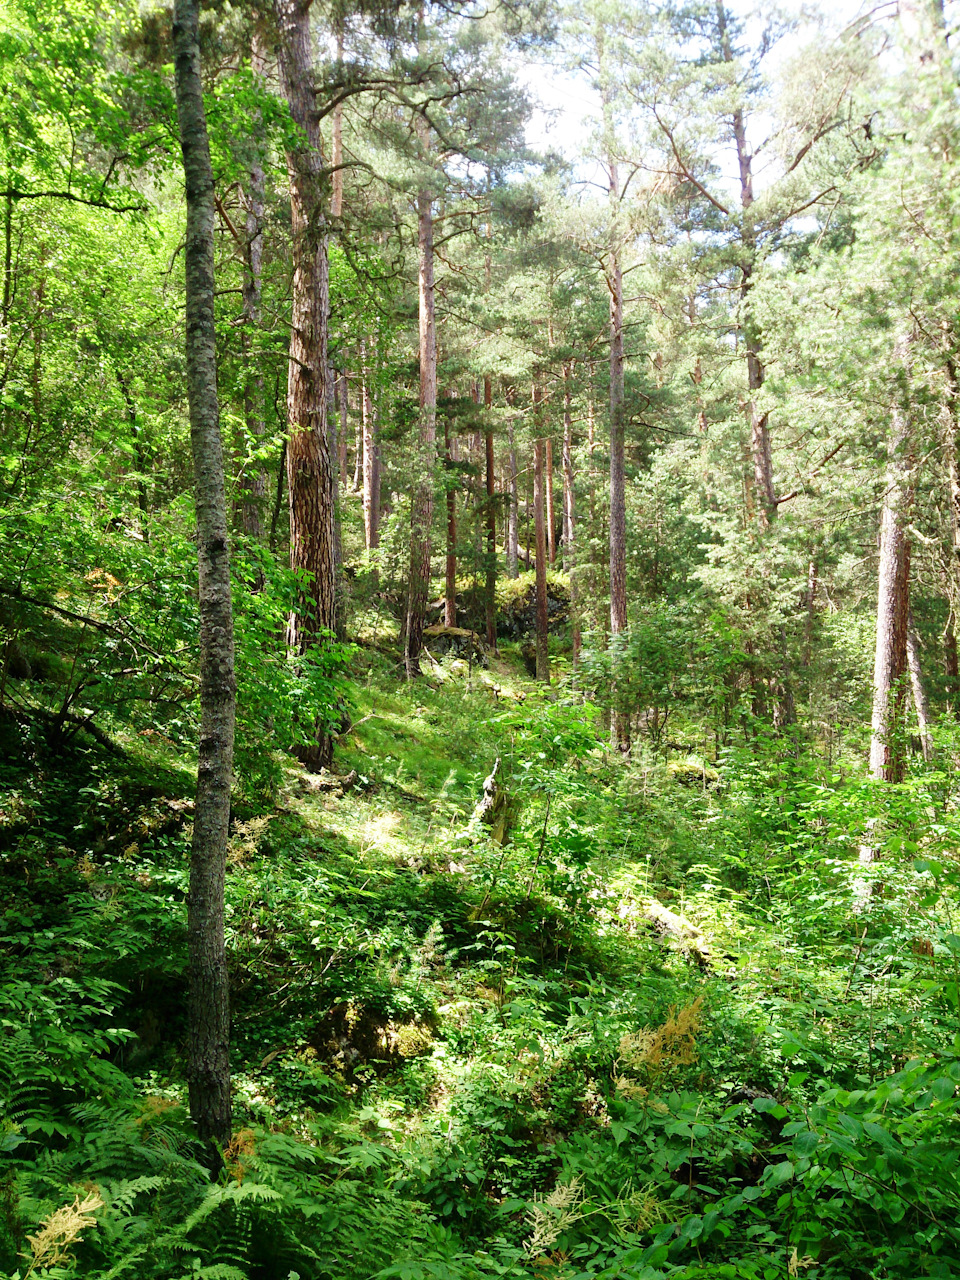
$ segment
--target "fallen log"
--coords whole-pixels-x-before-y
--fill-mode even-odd
[[[645,898],[638,904],[641,920],[655,930],[661,938],[670,937],[677,943],[682,951],[693,959],[701,968],[708,970],[712,968],[713,960],[709,941],[704,931],[683,916],[671,910],[654,898]],[[620,912],[621,918],[629,918],[632,908],[624,904]]]

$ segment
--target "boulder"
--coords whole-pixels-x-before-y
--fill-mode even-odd
[[[436,624],[423,629],[423,645],[436,657],[445,657],[449,656],[486,667],[488,663],[484,642],[477,633],[469,629]]]

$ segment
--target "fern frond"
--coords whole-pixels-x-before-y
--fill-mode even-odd
[[[224,1204],[241,1202],[247,1200],[266,1202],[283,1200],[282,1192],[261,1183],[248,1181],[241,1184],[231,1184],[227,1186],[214,1185],[210,1187],[201,1204],[189,1217],[184,1225],[184,1230],[187,1234]]]

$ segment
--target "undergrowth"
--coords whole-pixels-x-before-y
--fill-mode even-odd
[[[951,1276],[960,1248],[957,1131],[960,1067],[957,821],[950,778],[927,771],[900,788],[880,788],[830,770],[811,752],[770,739],[707,766],[673,769],[651,754],[626,769],[607,760],[601,723],[572,697],[549,701],[510,688],[454,679],[397,690],[384,663],[368,656],[338,766],[357,773],[351,789],[319,788],[289,764],[269,804],[240,804],[228,864],[227,921],[232,977],[235,1128],[219,1180],[206,1173],[184,1109],[185,912],[191,771],[157,738],[131,739],[122,760],[95,748],[58,755],[23,731],[0,776],[3,991],[0,1075],[0,1275],[225,1280],[467,1280],[472,1277],[632,1278]],[[498,758],[514,826],[503,845],[474,814],[482,782]],[[709,944],[698,950],[649,926],[651,901],[694,924]],[[882,877],[865,885],[857,852],[864,829],[882,847]]]

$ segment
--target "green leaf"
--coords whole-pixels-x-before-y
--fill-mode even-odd
[[[820,1138],[819,1134],[811,1130],[807,1130],[796,1135],[793,1144],[794,1150],[799,1157],[808,1157],[814,1152],[819,1144]]]
[[[767,1168],[764,1173],[764,1182],[770,1186],[779,1186],[794,1176],[795,1167],[793,1161],[785,1160],[778,1164]]]

